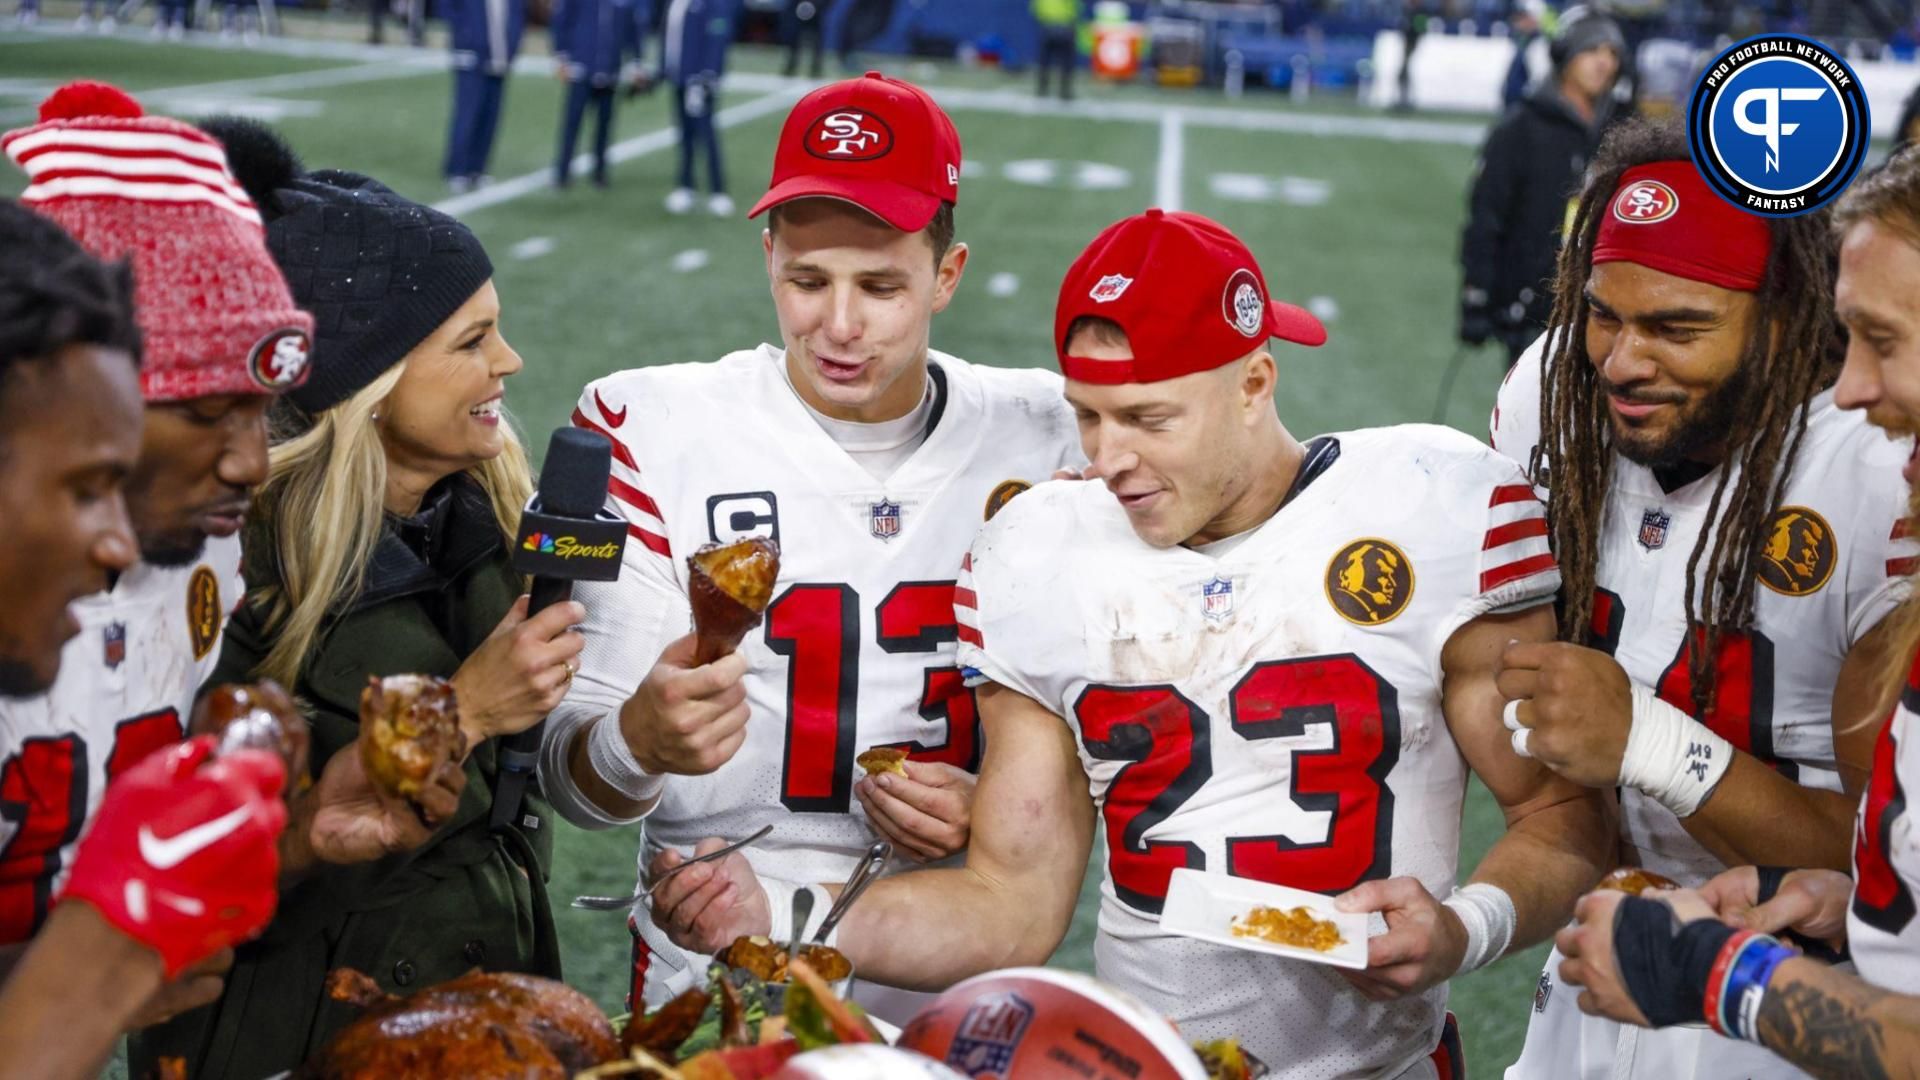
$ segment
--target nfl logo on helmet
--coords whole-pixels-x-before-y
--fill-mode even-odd
[[[1217,577],[1202,586],[1203,612],[1210,619],[1224,619],[1233,611],[1233,585],[1231,580]]]
[[[899,504],[884,499],[879,502],[870,504],[870,531],[874,537],[884,540],[890,540],[899,534],[901,523],[901,509]]]
[[[1034,1016],[1034,1006],[1016,994],[1010,992],[985,997],[969,1008],[951,1042],[946,1061],[972,1076],[994,1075],[1005,1076],[1010,1068],[1014,1054]]]
[[[1644,512],[1638,535],[1638,542],[1648,551],[1656,550],[1664,546],[1671,521],[1670,515],[1658,509],[1649,509]]]

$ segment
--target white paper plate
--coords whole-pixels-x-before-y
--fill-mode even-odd
[[[1307,891],[1235,877],[1182,868],[1172,872],[1169,892],[1160,919],[1160,927],[1167,932],[1230,947],[1350,969],[1364,969],[1367,965],[1368,917],[1363,913],[1337,912],[1330,897]],[[1318,918],[1334,921],[1344,943],[1326,952],[1278,944],[1256,938],[1235,936],[1230,928],[1234,919],[1261,905],[1287,910],[1304,905]]]

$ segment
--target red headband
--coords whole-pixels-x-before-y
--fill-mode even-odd
[[[1591,261],[1595,264],[1617,261],[1634,262],[1659,271],[1737,291],[1755,292],[1763,279],[1769,259],[1771,236],[1768,220],[1734,206],[1712,193],[1690,161],[1670,160],[1627,169],[1604,214]]]

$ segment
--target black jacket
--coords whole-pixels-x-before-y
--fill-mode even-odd
[[[344,965],[371,974],[384,990],[404,994],[479,968],[559,976],[558,947],[544,886],[551,859],[551,812],[532,791],[520,827],[493,834],[488,827],[498,750],[491,739],[477,747],[466,763],[467,783],[458,811],[421,849],[360,865],[327,867],[283,891],[274,920],[260,939],[240,947],[222,999],[134,1037],[132,1075],[144,1075],[160,1056],[184,1056],[193,1080],[257,1080],[301,1063],[358,1013],[327,998],[322,984],[328,971]],[[292,689],[310,709],[313,774],[358,736],[358,698],[370,675],[417,673],[450,676],[492,631],[523,589],[483,489],[459,474],[427,497],[438,512],[403,521],[391,517],[370,562],[362,592],[330,618]],[[258,607],[248,603],[229,622],[213,684],[246,680],[274,642]],[[272,522],[256,519],[247,538],[249,588],[260,588],[274,578]]]
[[[1552,306],[1551,281],[1563,231],[1583,174],[1607,122],[1612,105],[1611,97],[1601,99],[1592,125],[1582,120],[1560,93],[1557,83],[1547,80],[1504,115],[1491,130],[1482,149],[1471,185],[1468,218],[1462,237],[1463,309],[1471,307],[1477,290],[1497,332],[1525,330],[1529,339],[1546,325]]]

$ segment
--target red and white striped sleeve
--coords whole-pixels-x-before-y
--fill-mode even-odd
[[[1481,606],[1488,611],[1518,609],[1552,599],[1560,587],[1560,571],[1550,547],[1546,509],[1517,468],[1509,468],[1510,475],[1492,487],[1488,501],[1487,525],[1481,548],[1478,589]]]
[[[1064,647],[1051,650],[1033,647],[1036,641],[1045,637],[1049,623],[1029,606],[1036,592],[1019,584],[1020,571],[1015,567],[995,564],[996,540],[1005,541],[1006,532],[998,518],[1012,516],[1005,511],[984,527],[973,548],[962,561],[954,593],[954,609],[957,633],[956,663],[969,687],[994,682],[1056,709],[1043,688],[1051,683],[1047,672],[1031,670],[1037,660],[1041,665],[1067,651]]]
[[[667,528],[658,503],[647,492],[639,463],[620,429],[639,418],[630,418],[631,407],[623,402],[618,409],[610,407],[603,381],[588,385],[572,414],[572,425],[602,434],[611,441],[613,458],[609,484],[608,507],[627,521],[629,535],[647,550],[668,560],[672,557]]]

